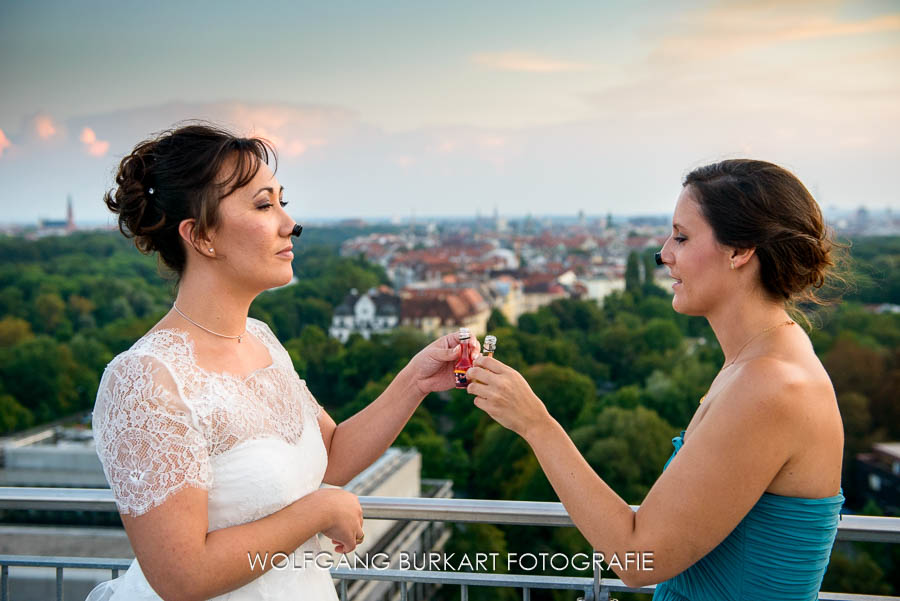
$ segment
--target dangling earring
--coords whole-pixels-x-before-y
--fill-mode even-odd
[[[734,259],[731,259],[731,266],[730,264],[731,270],[733,270],[735,269],[735,266]],[[211,248],[210,250],[212,250]]]

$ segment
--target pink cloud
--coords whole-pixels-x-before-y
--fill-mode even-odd
[[[88,127],[84,127],[80,137],[81,142],[85,145],[87,151],[90,155],[99,157],[105,155],[109,148],[109,141],[98,140],[94,131]]]
[[[404,169],[408,168],[415,163],[415,158],[411,156],[407,155],[402,155],[391,158],[391,162],[395,165]]]
[[[295,157],[305,153],[308,150],[309,146],[305,143],[299,140],[291,140],[284,148],[284,152],[289,156]]]
[[[2,129],[0,129],[0,157],[2,157],[4,153],[5,149],[6,149],[12,146],[11,142],[8,139]]]
[[[34,125],[37,135],[42,139],[48,139],[54,136],[58,132],[58,128],[50,116],[44,115],[39,115],[34,118]]]

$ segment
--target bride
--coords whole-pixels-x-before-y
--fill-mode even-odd
[[[139,145],[119,163],[115,189],[104,200],[118,216],[119,228],[143,253],[155,252],[178,277],[177,296],[171,310],[128,350],[114,358],[103,374],[92,417],[97,450],[136,558],[123,577],[97,585],[87,601],[228,599],[241,600],[337,599],[328,570],[299,560],[318,552],[317,533],[332,539],[338,552],[350,553],[364,538],[362,512],[356,496],[339,488],[320,488],[321,482],[342,486],[384,453],[427,393],[454,387],[453,365],[460,353],[456,334],[441,337],[416,355],[376,401],[337,426],[294,371],[290,357],[265,323],[248,317],[249,306],[260,292],[291,281],[291,236],[301,230],[284,210],[283,189],[267,164],[275,149],[262,139],[238,137],[206,123],[175,128]]]

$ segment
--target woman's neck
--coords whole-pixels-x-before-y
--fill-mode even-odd
[[[179,284],[175,303],[180,311],[196,323],[217,333],[227,336],[238,336],[245,332],[249,308],[256,295],[248,293],[222,284],[221,278],[205,277],[201,274],[191,274],[191,277],[184,277]],[[185,320],[182,316],[175,313],[175,318]],[[191,323],[191,327],[197,327]]]
[[[746,296],[736,299],[730,299],[719,307],[712,313],[706,316],[725,355],[725,366],[735,360],[737,355],[743,351],[743,347],[754,337],[760,335],[765,329],[790,320],[783,304],[762,299],[757,296]]]

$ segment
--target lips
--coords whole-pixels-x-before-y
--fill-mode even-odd
[[[292,246],[287,246],[276,253],[276,254],[280,254],[288,252],[290,252],[294,249],[293,248]]]

